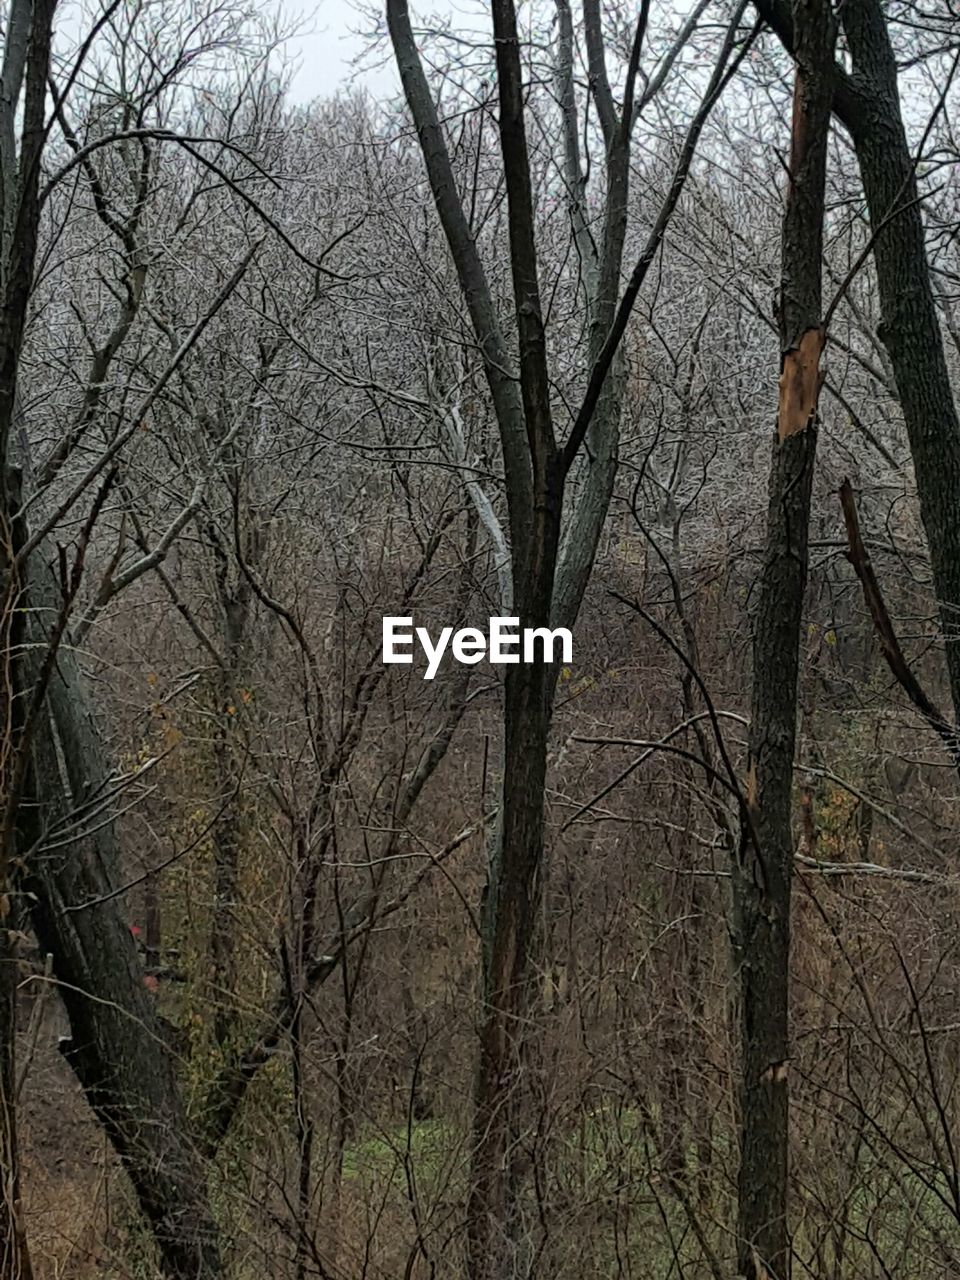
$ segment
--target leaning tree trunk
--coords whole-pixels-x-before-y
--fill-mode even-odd
[[[922,519],[926,533],[939,608],[956,723],[960,723],[960,447],[960,422],[945,357],[943,339],[931,286],[914,158],[908,145],[901,114],[895,58],[880,0],[849,0],[839,8],[852,59],[852,81],[869,99],[850,123],[875,238],[874,255],[882,313],[879,335],[888,351],[897,386],[913,460]]]
[[[50,952],[72,1033],[63,1051],[124,1164],[155,1240],[164,1274],[174,1280],[202,1280],[221,1274],[216,1229],[209,1209],[204,1168],[190,1132],[172,1057],[143,977],[136,946],[123,913],[120,858],[114,823],[105,820],[111,803],[109,777],[100,738],[72,650],[61,647],[48,691],[48,705],[34,735],[30,831],[24,821],[25,888],[32,894],[32,920],[42,952]],[[56,587],[51,572],[36,557],[30,582],[32,611],[38,640],[46,639],[41,620],[57,613]]]
[[[824,331],[821,321],[821,257],[827,142],[832,96],[831,74],[835,28],[828,0],[794,0],[797,61],[788,192],[783,225],[780,318],[782,354],[778,419],[771,464],[766,542],[754,623],[753,674],[747,816],[733,873],[734,953],[739,983],[741,1064],[741,1162],[738,1193],[738,1271],[750,1280],[787,1280],[790,1273],[790,1246],[787,1215],[788,1161],[788,979],[793,848],[792,797],[801,625],[808,561],[808,529],[817,432],[817,410]]]

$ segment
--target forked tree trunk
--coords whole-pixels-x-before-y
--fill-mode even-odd
[[[735,12],[706,94],[689,128],[671,185],[642,252],[621,295],[622,256],[627,223],[631,132],[637,116],[637,82],[648,8],[641,6],[622,106],[618,111],[608,79],[599,2],[584,7],[591,81],[606,146],[607,195],[599,248],[583,215],[570,8],[560,4],[559,95],[564,118],[565,162],[575,237],[584,272],[590,335],[587,386],[565,443],[558,443],[551,411],[551,379],[539,288],[532,183],[524,120],[525,89],[514,0],[491,0],[499,107],[498,124],[507,204],[517,350],[507,343],[467,216],[413,33],[407,0],[387,0],[388,26],[407,102],[415,124],[435,204],[451,252],[495,409],[504,463],[515,607],[521,627],[573,626],[589,578],[614,482],[623,375],[617,354],[630,314],[684,185],[703,125],[725,83],[743,6]],[[524,1068],[523,1045],[530,1013],[544,849],[544,788],[556,669],[539,664],[510,666],[504,693],[504,776],[483,914],[483,968],[479,1066],[476,1080],[473,1155],[468,1196],[468,1273],[471,1280],[499,1280],[527,1273],[522,1234],[519,1154]],[[584,453],[583,485],[560,537],[566,476]],[[730,66],[730,75],[749,44],[748,40]]]
[[[749,813],[733,868],[734,954],[739,984],[741,1071],[741,1162],[738,1193],[738,1271],[750,1280],[789,1280],[790,1242],[788,1227],[788,1116],[790,904],[793,856],[792,801],[801,626],[808,562],[808,534],[823,342],[821,283],[822,229],[835,26],[828,0],[794,0],[797,63],[788,190],[782,233],[780,397],[770,476],[766,540],[754,622],[753,675],[748,786]]]

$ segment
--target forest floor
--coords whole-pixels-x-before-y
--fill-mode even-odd
[[[18,1046],[18,1068],[25,1073],[19,1118],[23,1165],[22,1180],[26,1228],[36,1280],[78,1280],[111,1274],[110,1262],[104,1257],[105,1227],[110,1217],[111,1170],[117,1162],[73,1075],[58,1049],[58,1037],[66,1031],[66,1018],[57,998],[45,998],[31,1027],[30,1020],[35,1005],[25,1001],[21,1024],[25,1029]]]

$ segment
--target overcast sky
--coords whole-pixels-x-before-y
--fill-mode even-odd
[[[290,90],[294,101],[300,103],[331,94],[352,83],[363,86],[375,97],[386,98],[401,92],[392,57],[383,51],[363,59],[364,66],[355,63],[370,46],[361,33],[370,31],[373,19],[358,12],[355,0],[278,0],[286,26],[297,24],[302,33],[288,41],[287,52],[299,65]],[[473,31],[489,23],[487,4],[482,0],[423,0],[410,6],[417,13],[449,17],[455,27]],[[695,0],[673,0],[672,7],[677,22],[690,11]],[[366,0],[382,14],[386,0]]]
[[[351,64],[364,52],[367,42],[356,32],[370,26],[368,20],[358,13],[350,0],[321,0],[315,4],[307,0],[284,0],[283,11],[289,21],[296,21],[304,33],[288,41],[287,52],[299,65],[290,90],[295,102],[307,102],[316,97],[327,96],[352,82],[363,86],[376,96],[390,96],[399,91],[399,82],[391,62],[359,68]],[[381,57],[372,59],[372,63],[385,63]],[[435,10],[446,6],[435,3],[430,7]]]
[[[391,50],[383,49],[370,53],[370,37],[376,18],[358,12],[356,0],[277,0],[286,27],[297,25],[302,33],[287,42],[287,52],[299,65],[291,87],[293,100],[300,103],[331,94],[352,84],[361,86],[380,99],[400,94],[400,85]],[[447,18],[462,31],[474,31],[489,27],[489,0],[412,0],[411,7],[415,27],[418,15]],[[385,14],[385,0],[365,0],[380,15]],[[682,6],[690,5],[691,0],[674,0]]]

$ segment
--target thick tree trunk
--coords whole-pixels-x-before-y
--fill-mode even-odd
[[[765,552],[754,621],[753,679],[748,782],[749,815],[733,870],[734,952],[739,983],[741,1062],[741,1160],[738,1202],[739,1271],[750,1280],[789,1280],[790,1244],[787,1218],[790,904],[793,855],[792,798],[801,625],[807,573],[810,503],[815,455],[820,358],[824,337],[821,320],[822,227],[835,28],[828,0],[794,0],[797,61],[789,183],[782,237],[780,404],[771,467]]]
[[[910,444],[939,607],[956,722],[960,723],[960,427],[946,363],[941,329],[931,286],[915,166],[906,138],[900,108],[896,64],[880,0],[850,0],[839,9],[853,61],[852,82],[869,102],[857,114],[852,131],[875,239],[874,254],[882,312],[879,334],[890,356]]]
[[[483,910],[483,998],[480,1033],[480,1056],[475,1089],[474,1145],[468,1208],[468,1251],[470,1280],[502,1280],[523,1274],[521,1228],[517,1195],[521,1178],[521,1134],[524,1088],[524,1048],[534,996],[532,977],[538,930],[543,856],[546,767],[556,670],[542,662],[509,666],[505,684],[504,752],[502,798]],[[549,626],[556,563],[563,484],[556,455],[546,466],[528,562],[516,576],[522,628]]]
[[[22,1229],[20,1201],[20,1169],[16,1093],[17,972],[14,903],[19,887],[14,869],[18,772],[23,711],[22,670],[23,609],[21,572],[15,559],[21,542],[16,514],[20,504],[19,477],[0,463],[0,1280],[29,1280],[31,1273],[25,1237]]]
[[[203,1166],[189,1130],[173,1062],[156,1017],[122,905],[119,853],[113,823],[104,824],[101,806],[108,776],[99,734],[87,704],[86,691],[72,651],[63,648],[47,694],[49,707],[35,737],[33,768],[34,802],[26,811],[31,819],[23,850],[33,923],[41,949],[50,952],[73,1035],[63,1051],[125,1166],[155,1238],[164,1273],[173,1280],[199,1280],[220,1275],[216,1229],[209,1211]],[[44,566],[31,578],[31,603],[46,618],[56,606],[55,583]],[[56,823],[84,804],[88,813],[67,823],[70,836],[76,836],[76,824],[89,826],[92,835],[57,838]],[[37,639],[44,638],[42,622],[37,622]]]
[[[0,744],[0,911],[0,1184],[0,1280],[31,1280],[32,1271],[22,1219],[16,1083],[17,1079],[16,1050],[18,977],[16,947],[18,880],[14,867],[16,823],[10,808],[19,785],[17,778],[21,735],[23,730],[22,659],[24,620],[21,573],[14,558],[22,540],[22,522],[15,517],[21,501],[19,478],[9,471],[0,485],[0,649],[3,655],[2,686],[0,693],[0,723],[4,727]]]
[[[881,0],[848,0],[839,9],[852,61],[851,73],[836,72],[833,109],[851,135],[858,158],[875,241],[873,253],[883,320],[878,330],[890,356],[914,464],[918,495],[938,601],[955,717],[960,723],[960,642],[958,626],[960,603],[960,505],[955,498],[960,489],[960,420],[949,377],[941,327],[931,286],[915,163],[908,145],[901,112],[896,64]],[[796,55],[797,35],[787,0],[754,0],[757,10],[770,22],[787,49]]]

